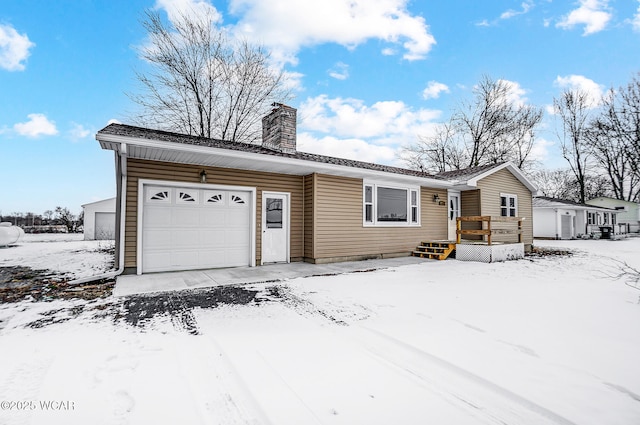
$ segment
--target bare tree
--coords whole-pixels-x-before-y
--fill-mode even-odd
[[[576,183],[578,186],[578,201],[584,203],[586,199],[586,190],[587,170],[589,166],[590,149],[587,138],[587,134],[590,116],[590,111],[593,106],[590,102],[588,94],[581,90],[566,90],[561,94],[560,98],[554,98],[554,110],[561,121],[562,127],[562,132],[559,136],[561,143],[562,153],[576,179]]]
[[[71,213],[67,207],[63,208],[58,205],[55,209],[55,215],[56,213],[55,219],[61,224],[66,226],[69,232],[73,232],[75,228],[75,215]]]
[[[590,130],[587,134],[594,156],[609,178],[609,182],[615,197],[622,200],[635,201],[640,197],[640,168],[638,164],[640,160],[640,84],[639,73],[626,87],[622,87],[616,91],[611,89],[603,99],[602,104],[602,112],[592,123]]]
[[[529,172],[528,174],[538,188],[539,193],[544,196],[580,202],[580,187],[577,183],[576,177],[571,169],[558,169],[552,170],[541,168]],[[607,178],[597,174],[585,176],[585,196],[589,199],[602,196],[611,196]]]
[[[542,119],[543,114],[542,109],[517,102],[513,85],[505,80],[494,80],[485,75],[474,89],[473,100],[462,103],[452,115],[448,123],[442,125],[434,135],[420,137],[417,143],[403,148],[400,157],[412,168],[422,168],[434,171],[447,171],[453,169],[479,166],[507,161],[511,161],[522,168],[527,165],[535,137],[535,129]]]
[[[399,156],[410,168],[417,169],[434,173],[439,173],[455,169],[466,168],[468,160],[464,149],[456,144],[455,134],[455,130],[450,123],[443,123],[436,126],[434,134],[430,136],[419,136],[416,143],[401,148]]]
[[[139,124],[203,137],[250,143],[257,141],[261,136],[261,119],[274,102],[286,102],[291,97],[286,85],[285,74],[270,66],[268,52],[261,46],[255,46],[244,40],[234,40],[223,30],[215,26],[216,19],[211,13],[195,14],[182,14],[169,23],[164,21],[158,12],[148,11],[143,25],[149,36],[150,44],[139,51],[141,57],[153,70],[148,72],[138,72],[136,76],[142,87],[141,93],[130,94],[130,98],[141,107],[139,113],[131,118]]]

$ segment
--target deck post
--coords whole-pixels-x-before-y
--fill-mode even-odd
[[[460,244],[461,240],[461,222],[460,217],[457,217],[456,220],[456,243],[459,244]]]
[[[522,220],[518,220],[518,243],[522,243]]]
[[[491,246],[491,239],[492,235],[491,228],[491,219],[492,218],[488,217],[487,224],[487,231],[488,229],[487,239],[488,245]]]

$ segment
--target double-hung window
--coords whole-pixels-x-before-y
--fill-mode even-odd
[[[501,200],[501,216],[506,217],[517,217],[517,195],[507,194],[500,194]]]
[[[363,186],[363,224],[366,226],[418,226],[420,222],[419,199],[419,188],[388,186],[381,184],[365,183]]]

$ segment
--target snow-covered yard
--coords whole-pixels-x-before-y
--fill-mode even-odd
[[[153,315],[134,326],[124,319],[131,305],[140,305],[146,298],[27,302],[0,305],[0,424],[145,424],[149,423],[224,424],[632,424],[640,424],[640,317],[639,290],[605,276],[616,272],[616,258],[640,269],[640,237],[617,241],[537,241],[537,245],[572,249],[570,257],[547,257],[491,264],[454,261],[435,261],[372,272],[309,278],[244,287],[258,292],[254,301],[246,304],[224,304],[209,308],[192,307],[181,312],[182,317]],[[0,251],[0,267],[19,251]],[[165,295],[165,306],[181,302],[177,296]],[[98,260],[87,260],[86,268],[105,268]],[[28,248],[42,258],[47,248]]]

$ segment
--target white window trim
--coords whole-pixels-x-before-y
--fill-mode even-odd
[[[518,197],[516,194],[506,193],[500,193],[500,198],[505,197],[507,198],[507,214],[506,218],[511,216],[508,214],[511,207],[509,207],[509,198],[514,198],[515,200],[515,217],[519,217],[518,212],[519,207],[518,206]],[[502,210],[502,206],[500,203],[500,210]],[[500,211],[500,215],[502,216],[502,211]]]
[[[390,184],[382,182],[372,181],[363,181],[362,192],[362,217],[363,227],[421,227],[421,195],[419,186],[399,186],[396,184]],[[377,191],[378,187],[393,189],[404,190],[407,192],[407,222],[377,222]],[[365,199],[366,191],[366,186],[371,186],[373,189],[371,206],[372,204],[372,222],[366,222],[366,206],[367,204]],[[412,210],[411,199],[411,192],[416,191],[417,211],[417,222],[411,222],[411,214]]]

